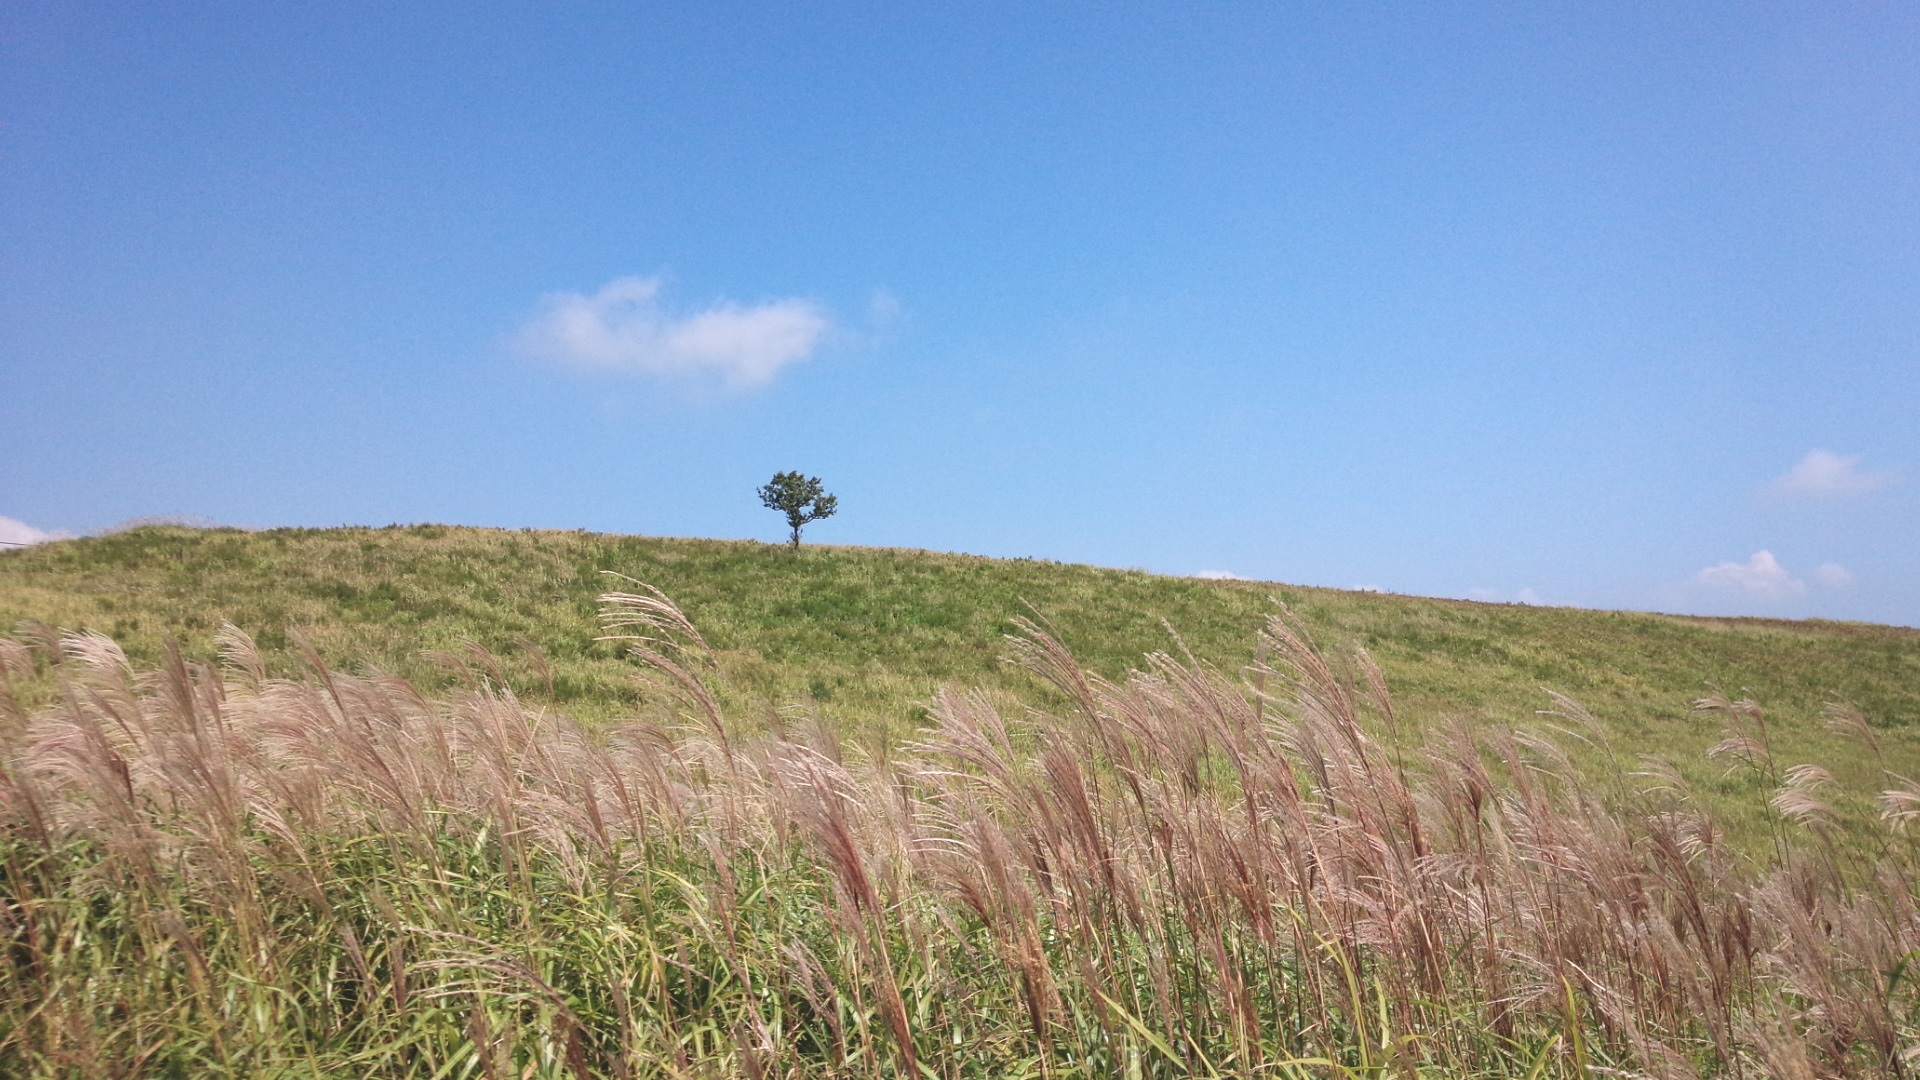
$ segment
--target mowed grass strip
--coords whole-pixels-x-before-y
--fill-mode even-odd
[[[1720,736],[1719,721],[1692,713],[1689,702],[1715,688],[1757,700],[1768,711],[1781,761],[1819,761],[1852,790],[1878,790],[1881,766],[1826,729],[1821,709],[1836,698],[1854,702],[1882,733],[1888,768],[1920,773],[1920,631],[1856,623],[1702,618],[1474,603],[1241,581],[1201,580],[1034,560],[1001,560],[921,551],[723,541],[420,525],[383,528],[237,530],[154,527],[0,553],[0,630],[25,622],[110,634],[139,662],[157,660],[165,638],[177,638],[190,655],[211,657],[215,631],[227,620],[254,635],[281,674],[297,671],[296,633],[332,664],[382,669],[438,690],[483,673],[589,722],[632,712],[638,693],[631,666],[613,645],[597,642],[596,596],[621,585],[607,570],[658,586],[685,610],[719,655],[718,693],[733,723],[755,728],[796,705],[856,741],[897,741],[921,725],[922,706],[942,683],[984,688],[1005,701],[1035,698],[1033,678],[1002,661],[1013,618],[1038,611],[1090,672],[1119,679],[1150,651],[1182,649],[1231,672],[1252,662],[1257,629],[1284,604],[1331,655],[1365,647],[1388,675],[1407,723],[1533,726],[1551,688],[1576,698],[1604,721],[1626,766],[1645,753],[1670,758],[1710,798],[1738,807],[1759,793],[1703,757]]]

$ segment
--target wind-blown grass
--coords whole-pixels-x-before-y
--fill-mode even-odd
[[[912,743],[862,751],[813,720],[755,735],[731,724],[706,684],[714,649],[663,595],[639,588],[606,597],[607,632],[651,678],[653,716],[584,727],[487,677],[438,700],[391,676],[341,674],[310,649],[299,677],[275,677],[246,634],[221,631],[219,666],[172,653],[139,669],[107,637],[70,633],[56,656],[13,642],[0,647],[8,672],[32,663],[63,687],[57,704],[8,717],[0,743],[1,1071],[9,1075],[732,1076],[1899,1076],[1920,1033],[1920,992],[1905,973],[1920,937],[1909,821],[1920,789],[1889,777],[1880,822],[1855,845],[1834,842],[1828,777],[1784,758],[1753,702],[1707,699],[1701,715],[1727,727],[1718,750],[1765,792],[1770,845],[1744,855],[1671,769],[1622,756],[1601,787],[1584,780],[1561,747],[1619,753],[1573,701],[1561,698],[1554,732],[1404,731],[1383,674],[1364,652],[1329,660],[1284,614],[1268,620],[1245,678],[1162,652],[1122,679],[1091,674],[1046,626],[1023,622],[1010,647],[1060,709],[1006,711],[988,694],[941,690]],[[1844,706],[1831,717],[1847,736],[1873,742],[1877,730]]]
[[[1531,724],[1548,688],[1578,697],[1620,745],[1668,757],[1742,842],[1767,830],[1758,781],[1703,756],[1720,737],[1715,720],[1689,712],[1690,700],[1718,690],[1763,701],[1783,760],[1821,760],[1848,792],[1875,788],[1881,764],[1826,729],[1822,710],[1835,698],[1850,700],[1874,723],[1888,767],[1920,776],[1920,631],[1858,624],[1697,618],[1488,604],[1319,589],[1266,582],[1206,581],[1029,560],[998,560],[916,551],[758,544],[576,533],[417,526],[259,532],[161,527],[0,552],[0,633],[24,621],[109,634],[141,665],[159,665],[170,637],[190,655],[210,656],[224,621],[253,632],[269,672],[288,677],[305,670],[296,634],[337,669],[397,674],[430,694],[446,694],[481,676],[589,723],[629,716],[637,704],[627,663],[613,645],[594,642],[596,601],[614,570],[663,587],[703,629],[716,661],[708,683],[720,705],[743,728],[766,727],[777,710],[802,706],[848,741],[871,747],[910,739],[942,684],[981,689],[1003,710],[1031,701],[1056,712],[1068,703],[1019,667],[1000,663],[1014,616],[1043,611],[1088,671],[1117,681],[1148,651],[1180,648],[1231,671],[1254,660],[1254,636],[1280,601],[1337,654],[1363,646],[1393,682],[1404,728],[1443,733],[1457,720],[1494,729]],[[1842,795],[1836,811],[1851,829],[1871,818],[1871,804]],[[28,703],[54,700],[53,682],[25,680],[18,691]]]

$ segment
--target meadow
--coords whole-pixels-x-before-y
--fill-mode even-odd
[[[658,586],[686,611],[714,647],[713,693],[737,729],[760,730],[801,711],[852,742],[880,747],[912,738],[941,685],[984,691],[1002,708],[1066,704],[1047,684],[1003,660],[1015,618],[1040,617],[1091,673],[1118,680],[1153,651],[1187,652],[1230,673],[1254,661],[1265,619],[1284,608],[1340,663],[1364,648],[1391,681],[1404,723],[1417,730],[1461,721],[1494,729],[1536,726],[1554,691],[1578,699],[1622,746],[1668,759],[1745,836],[1761,824],[1750,783],[1704,757],[1720,727],[1692,710],[1693,700],[1715,693],[1758,701],[1769,712],[1783,758],[1822,763],[1851,791],[1878,790],[1880,767],[1825,727],[1824,709],[1842,700],[1872,719],[1894,770],[1920,776],[1920,631],[1864,624],[1699,618],[1476,603],[1240,581],[1209,581],[1031,560],[999,560],[919,551],[784,545],[547,531],[511,531],[433,526],[258,531],[160,527],[0,553],[0,632],[13,627],[51,652],[61,630],[91,629],[116,639],[137,663],[157,664],[170,638],[191,658],[211,659],[218,627],[229,622],[253,636],[274,675],[303,671],[297,638],[338,670],[388,672],[436,694],[487,679],[590,724],[631,715],[642,704],[631,666],[613,643],[597,642],[597,597],[625,576]],[[41,678],[18,689],[27,701],[50,701],[54,684]],[[1841,810],[1853,824],[1871,817],[1871,802],[1844,799]]]
[[[0,555],[0,617],[21,627],[0,645],[0,934],[0,1074],[43,1076],[1486,1076],[1904,1076],[1920,1034],[1920,992],[1907,967],[1920,942],[1913,721],[1920,708],[1920,634],[1892,628],[1519,608],[906,552],[421,527],[256,533],[156,528]]]

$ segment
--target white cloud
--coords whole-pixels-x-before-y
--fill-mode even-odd
[[[1777,496],[1788,498],[1847,498],[1867,494],[1889,486],[1896,478],[1889,472],[1867,473],[1860,470],[1861,456],[1839,454],[1831,451],[1817,449],[1811,451],[1791,469],[1771,483],[1770,491]]]
[[[1350,586],[1350,591],[1366,592],[1371,593],[1384,593],[1387,591],[1377,585],[1365,584],[1357,584]]]
[[[542,311],[517,334],[516,345],[522,352],[557,364],[584,369],[665,377],[717,375],[733,387],[750,387],[767,383],[784,367],[810,358],[834,325],[817,304],[801,299],[781,299],[750,306],[728,301],[690,315],[675,317],[660,305],[661,279],[629,276],[613,280],[592,295],[557,292],[541,298]]]
[[[1196,578],[1210,580],[1247,580],[1241,576],[1228,570],[1202,570],[1191,575]]]
[[[37,528],[15,519],[0,516],[0,544],[9,547],[29,546],[47,541],[72,538],[74,534],[63,530],[48,531]]]
[[[1516,596],[1516,601],[1521,604],[1533,606],[1539,606],[1542,602],[1538,592],[1529,586],[1519,590]]]
[[[1823,587],[1837,589],[1846,588],[1855,582],[1856,576],[1844,567],[1835,563],[1829,563],[1819,566],[1813,573],[1814,581]]]
[[[1781,598],[1802,594],[1806,587],[1804,582],[1791,576],[1769,551],[1761,550],[1754,553],[1746,563],[1724,562],[1704,569],[1694,578],[1698,583],[1710,587],[1738,591],[1764,598]]]

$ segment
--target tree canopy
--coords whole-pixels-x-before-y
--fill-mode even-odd
[[[784,513],[791,530],[790,545],[797,549],[801,542],[801,529],[808,523],[831,516],[837,510],[837,497],[825,492],[819,477],[804,477],[799,471],[776,473],[769,483],[760,487],[757,492],[765,507]]]

